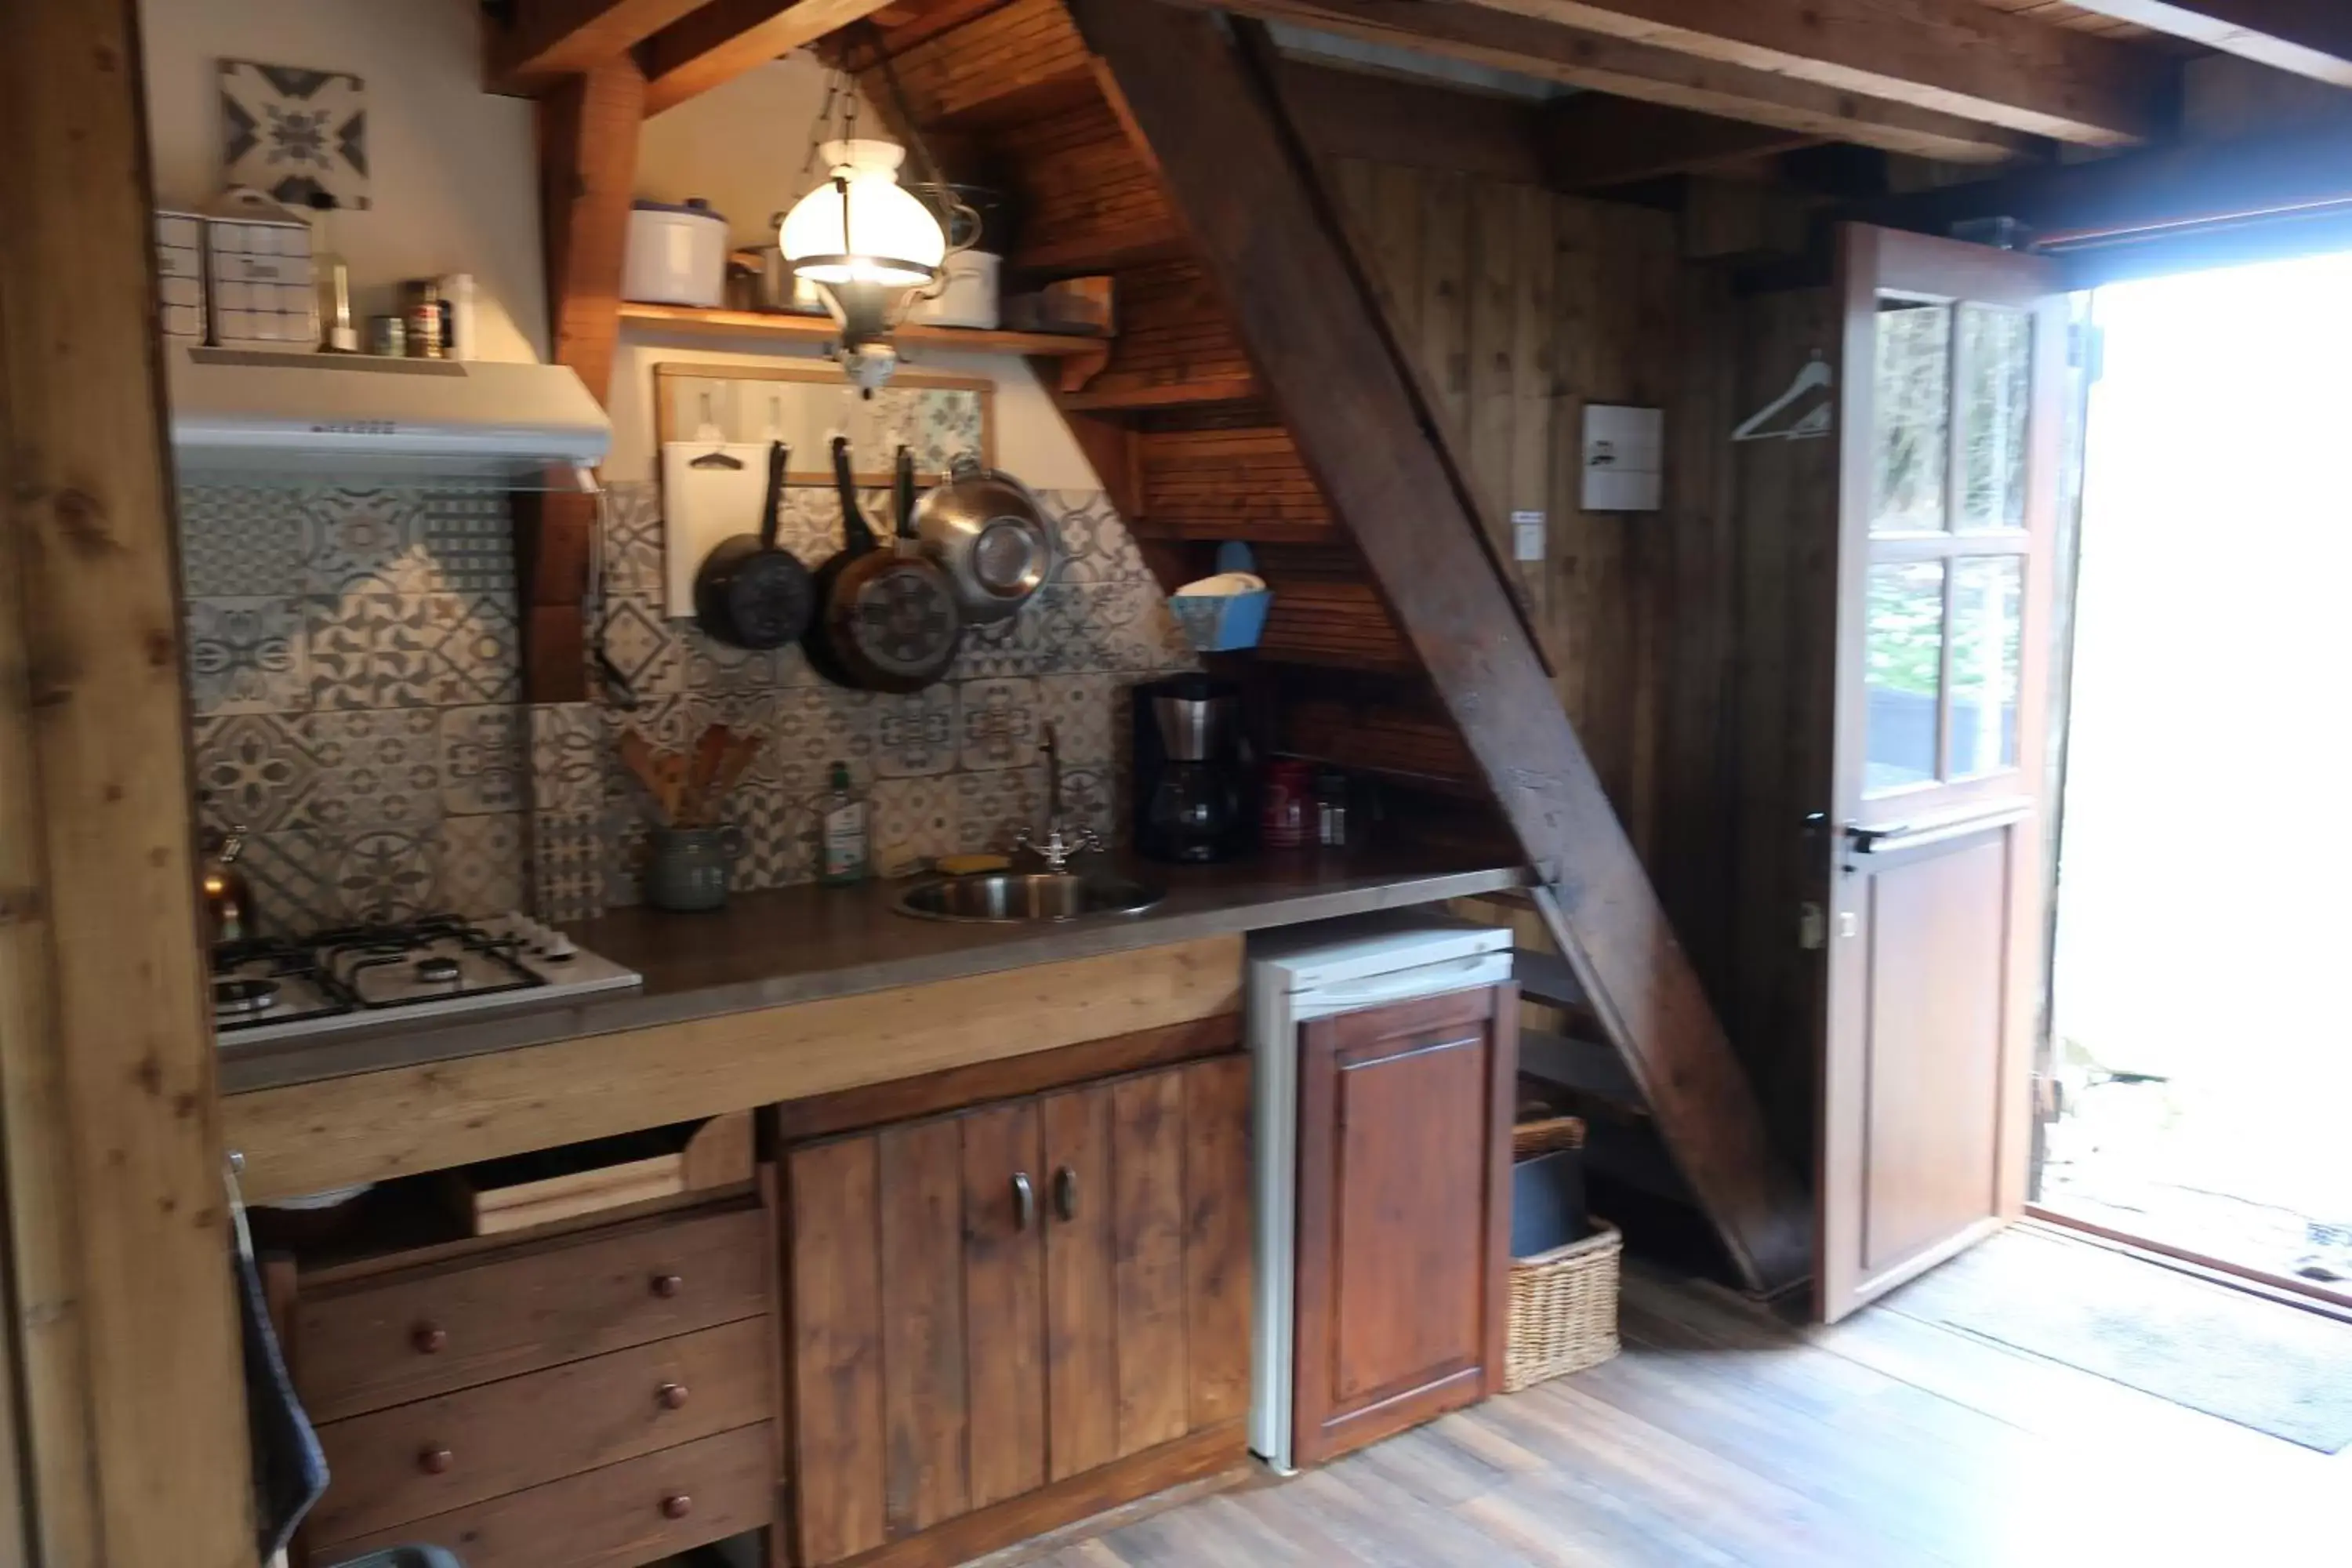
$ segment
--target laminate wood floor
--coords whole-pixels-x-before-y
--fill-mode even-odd
[[[1633,1269],[1624,1289],[1622,1356],[1598,1369],[1487,1403],[1289,1481],[1255,1480],[1026,1559],[1042,1568],[1168,1568],[1259,1564],[1324,1568],[1507,1568],[1519,1564],[1903,1565],[2316,1564],[2352,1563],[2352,1452],[2325,1455],[1879,1305],[1832,1329],[1794,1329],[1726,1292]]]

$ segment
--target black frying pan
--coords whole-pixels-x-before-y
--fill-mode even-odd
[[[811,666],[825,680],[845,687],[856,686],[833,641],[830,610],[841,577],[856,561],[877,551],[879,544],[858,508],[847,438],[835,436],[831,445],[836,490],[843,515],[844,547],[822,563],[813,576],[814,610],[802,641]]]
[[[912,525],[914,475],[911,453],[902,446],[898,456],[894,500],[899,542],[879,548],[856,508],[845,440],[835,446],[836,483],[842,488],[845,527],[856,553],[833,579],[816,614],[827,652],[848,686],[898,694],[920,690],[943,678],[960,648],[962,623],[950,582],[937,563],[921,555]]]
[[[790,455],[784,442],[771,442],[765,499],[757,534],[733,535],[714,547],[698,570],[694,593],[697,621],[706,633],[720,642],[754,651],[780,647],[801,637],[809,625],[817,598],[809,572],[796,557],[777,544],[778,511]]]

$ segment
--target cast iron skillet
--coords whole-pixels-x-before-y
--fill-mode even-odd
[[[705,632],[720,642],[747,649],[762,650],[782,647],[803,636],[809,624],[816,599],[810,574],[795,556],[777,544],[778,510],[790,454],[784,443],[771,442],[764,504],[757,534],[733,535],[714,547],[698,570],[694,588],[696,619]]]
[[[857,510],[845,439],[835,438],[835,481],[841,492],[851,557],[834,577],[816,616],[828,658],[851,687],[905,694],[931,685],[945,676],[961,645],[962,624],[951,584],[939,566],[919,553],[913,529],[914,483],[912,454],[902,446],[896,463],[894,500],[899,542],[893,549],[879,548]],[[811,658],[821,674],[828,673],[823,662]]]

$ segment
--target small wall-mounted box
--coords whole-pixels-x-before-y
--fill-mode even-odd
[[[1588,511],[1637,511],[1661,509],[1664,411],[1658,408],[1590,404],[1585,406],[1583,425],[1581,507]]]

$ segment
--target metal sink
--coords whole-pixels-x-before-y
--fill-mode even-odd
[[[1096,914],[1134,914],[1148,910],[1166,897],[1166,889],[1117,875],[1097,872],[1072,873],[1005,871],[966,876],[929,878],[912,886],[893,901],[895,910],[917,918],[958,921],[992,922],[1058,921]]]

